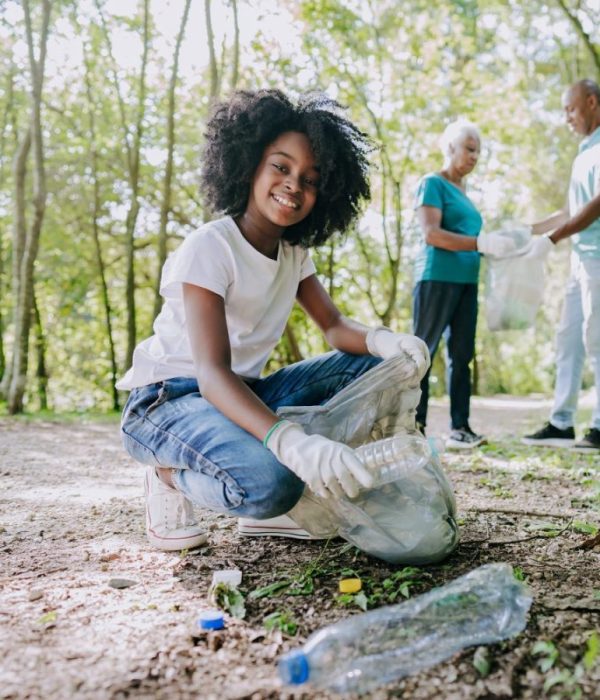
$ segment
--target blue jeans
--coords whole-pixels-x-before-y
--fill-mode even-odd
[[[581,259],[576,253],[572,253],[571,262],[571,275],[568,282],[561,319],[556,336],[556,379],[553,408],[550,418],[551,423],[561,429],[574,426],[579,392],[581,387],[583,369],[586,352],[590,359],[595,378],[596,402],[592,417],[591,427],[600,429],[600,259]]]
[[[476,284],[429,281],[421,281],[415,287],[413,294],[413,333],[427,343],[432,361],[443,334],[446,340],[447,356],[447,383],[450,402],[451,429],[459,429],[468,426],[470,411],[471,381],[469,365],[474,356],[476,327],[478,307]],[[416,411],[416,419],[419,424],[426,425],[429,391],[430,369],[421,382],[421,399]]]
[[[121,428],[125,448],[133,458],[145,464],[173,468],[173,483],[194,504],[227,514],[262,519],[287,513],[301,497],[305,483],[278,461],[260,441],[226,417],[199,393],[197,380],[192,378],[175,378],[132,390],[124,410]],[[266,377],[247,382],[253,392],[274,411],[283,406],[308,406],[321,405],[382,360],[366,355],[352,355],[336,351],[283,368]]]

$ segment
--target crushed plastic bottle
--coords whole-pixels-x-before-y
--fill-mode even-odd
[[[341,693],[363,693],[433,665],[448,658],[465,647],[495,642],[515,636],[526,627],[526,614],[533,600],[525,584],[515,579],[510,564],[497,563],[485,565],[449,583],[399,605],[387,606],[353,616],[313,633],[301,649],[292,651],[281,658],[278,667],[282,681],[293,686],[308,683],[315,688],[329,689]]]

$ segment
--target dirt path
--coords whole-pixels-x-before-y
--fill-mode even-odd
[[[70,423],[1,419],[0,428],[0,698],[163,698],[248,699],[333,697],[319,690],[293,694],[281,687],[276,672],[276,658],[283,652],[299,645],[312,630],[359,610],[341,607],[336,598],[337,581],[344,566],[352,568],[373,586],[391,578],[395,568],[368,558],[336,540],[324,552],[323,543],[239,538],[232,518],[201,513],[211,532],[208,547],[182,555],[157,552],[147,546],[143,532],[142,471],[121,451],[117,423]],[[536,598],[527,631],[515,640],[487,648],[488,673],[475,670],[473,648],[444,663],[370,694],[371,698],[544,698],[543,686],[554,673],[563,671],[563,681],[554,685],[553,692],[571,692],[557,697],[600,698],[600,652],[594,653],[589,635],[600,628],[600,546],[585,548],[600,522],[600,483],[598,458],[520,447],[514,437],[546,420],[548,401],[504,398],[474,400],[472,426],[490,436],[490,446],[469,456],[445,454],[442,461],[455,486],[462,532],[462,543],[445,564],[427,568],[410,592],[419,593],[489,561],[506,561],[520,567]],[[236,567],[244,572],[243,592],[309,570],[312,590],[303,596],[280,595],[247,601],[246,619],[229,619],[226,631],[202,635],[194,625],[200,611],[210,607],[206,594],[214,570]],[[428,434],[447,433],[447,406],[434,401]],[[298,625],[295,637],[290,626],[267,631],[262,620],[272,612]],[[549,643],[546,655],[532,656],[533,646],[539,640]],[[551,656],[557,650],[550,669],[540,670],[540,661]],[[114,579],[127,579],[135,585],[115,589]]]

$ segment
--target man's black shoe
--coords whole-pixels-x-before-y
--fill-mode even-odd
[[[528,445],[534,445],[554,447],[571,447],[574,441],[575,435],[573,427],[562,429],[556,427],[552,423],[548,422],[543,428],[532,434],[524,437],[521,440],[522,443]]]
[[[593,428],[591,428],[585,435],[582,440],[578,441],[572,446],[572,450],[577,452],[584,453],[594,454],[600,451],[600,430]]]

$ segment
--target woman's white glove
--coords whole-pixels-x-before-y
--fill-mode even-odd
[[[381,326],[372,329],[367,333],[366,340],[366,345],[368,350],[371,355],[385,359],[388,359],[397,355],[403,351],[413,359],[417,366],[417,373],[420,381],[426,373],[430,365],[430,356],[428,348],[425,342],[416,336],[409,334],[395,333],[385,327]]]
[[[505,236],[489,233],[491,234],[481,235],[477,237],[477,249],[480,253],[497,257],[502,257],[508,255],[516,250],[516,242],[512,239]]]
[[[308,485],[311,490],[321,497],[328,498],[333,496],[341,499],[345,495],[352,497],[357,495],[361,487],[371,487],[374,482],[373,476],[362,463],[350,447],[317,434],[307,435],[299,424],[284,420],[276,424],[267,435],[264,444],[282,464],[286,466]]]
[[[544,236],[539,236],[534,239],[529,250],[523,257],[530,259],[545,259],[549,252],[553,249],[555,245],[548,235],[542,235]]]

